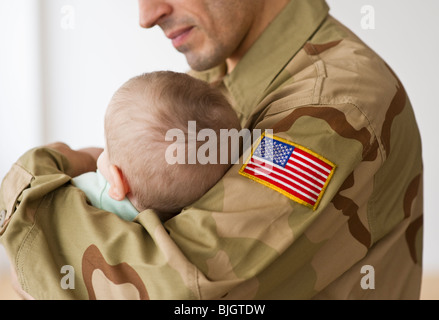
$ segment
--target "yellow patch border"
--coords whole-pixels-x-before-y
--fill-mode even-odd
[[[252,180],[262,184],[284,195],[290,199],[301,204],[311,208],[315,211],[316,210],[327,187],[334,173],[337,166],[333,163],[325,158],[314,152],[302,146],[280,137],[264,132],[258,139],[255,147],[252,147],[251,153],[239,171],[239,174]],[[321,190],[319,195],[314,206],[306,202],[301,199],[294,196],[285,191],[280,188],[254,176],[244,172],[245,169],[253,155],[254,151],[258,148],[262,140],[266,136],[274,140],[275,139],[278,141],[291,145],[314,156],[327,164],[332,167],[332,169],[326,180],[325,184]]]

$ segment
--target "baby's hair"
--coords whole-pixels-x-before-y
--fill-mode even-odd
[[[197,134],[202,129],[210,128],[215,131],[219,138],[221,129],[240,129],[240,124],[236,114],[227,100],[218,89],[203,81],[194,78],[187,74],[168,71],[159,71],[140,75],[129,80],[115,93],[108,107],[105,119],[105,127],[107,147],[110,162],[121,168],[131,188],[138,209],[144,210],[150,208],[165,216],[173,215],[199,198],[213,186],[229,168],[231,164],[186,164],[168,164],[165,158],[166,150],[172,142],[165,141],[166,132],[171,129],[179,129],[185,134],[187,143],[188,121],[196,121]]]

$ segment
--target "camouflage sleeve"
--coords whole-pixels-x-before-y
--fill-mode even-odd
[[[2,182],[0,197],[0,207],[2,212],[7,212],[1,224],[0,239],[6,249],[22,289],[35,299],[168,299],[183,298],[192,299],[197,296],[193,292],[195,269],[182,254],[178,255],[178,246],[170,243],[168,235],[154,212],[145,212],[133,223],[124,221],[113,214],[93,207],[88,203],[83,193],[69,183],[71,178],[63,172],[69,169],[68,161],[58,152],[45,148],[37,148],[28,152],[17,161]],[[194,277],[186,284],[180,274],[167,263],[167,254],[170,246],[175,256],[180,258],[179,269]]]
[[[275,299],[362,298],[411,298],[418,294],[420,224],[418,210],[421,167],[406,167],[408,162],[392,159],[393,165],[384,169],[401,171],[399,182],[392,182],[387,172],[382,170],[387,148],[378,139],[368,119],[356,106],[347,103],[338,105],[321,105],[305,106],[290,110],[273,105],[258,124],[258,128],[273,128],[275,134],[265,137],[264,148],[261,139],[255,142],[250,158],[243,159],[229,170],[222,180],[197,202],[163,225],[152,210],[143,211],[133,222],[123,221],[116,216],[90,207],[82,194],[68,183],[69,178],[62,172],[66,162],[59,154],[46,150],[36,150],[24,156],[5,179],[1,191],[0,209],[13,207],[11,216],[2,230],[1,240],[9,253],[23,290],[38,299]],[[271,173],[263,162],[271,161],[273,167],[280,167],[297,152],[299,157],[307,156],[306,167],[321,166],[330,172],[320,177],[308,170],[315,186],[299,183],[299,174],[293,171],[288,180]],[[364,265],[374,268],[379,286],[371,290],[362,286]],[[389,140],[393,148],[413,148],[401,133],[401,141]],[[411,116],[407,107],[399,116],[398,121]],[[277,160],[266,155],[276,149]],[[44,165],[44,170],[34,170],[36,163]],[[400,284],[385,287],[385,283]]]
[[[400,87],[382,123],[382,136],[378,138],[373,124],[356,105],[350,103],[327,105],[307,105],[291,109],[282,102],[273,105],[258,125],[259,128],[273,128],[272,145],[278,145],[281,153],[289,146],[295,147],[292,155],[289,150],[285,157],[298,163],[290,172],[278,171],[284,156],[274,154],[273,172],[264,167],[270,148],[261,149],[262,141],[255,143],[251,159],[233,167],[216,187],[193,206],[166,225],[171,237],[191,261],[196,264],[200,273],[198,279],[201,298],[308,299],[357,299],[361,298],[384,299],[419,298],[422,257],[422,164],[416,154],[421,153],[416,127],[408,129],[407,123],[413,123],[413,115],[409,101],[404,98],[405,91]],[[328,173],[317,176],[310,169],[319,165],[327,167]],[[402,155],[412,153],[412,158],[390,155],[391,147]],[[397,138],[390,139],[387,135],[391,127]]]
[[[383,164],[376,137],[371,133],[364,116],[353,106],[347,104],[334,106],[304,106],[295,110],[268,115],[257,125],[261,128],[273,128],[272,144],[295,147],[294,152],[284,157],[302,160],[300,165],[288,172],[275,170],[281,164],[274,160],[276,166],[272,172],[264,166],[260,149],[262,142],[255,142],[252,155],[258,154],[256,160],[241,159],[241,163],[234,166],[217,186],[191,208],[166,224],[172,238],[201,272],[198,280],[201,296],[205,298],[288,299],[309,299],[314,297],[365,257],[372,244],[371,232],[368,228],[367,213],[363,206],[357,206],[349,192],[360,193],[373,190],[373,179],[364,179],[366,186],[357,184],[354,188],[354,171],[364,159],[368,161],[364,166],[368,176]],[[310,168],[317,165],[325,166],[329,172],[316,175]],[[351,280],[361,291],[360,282],[361,276],[360,267]],[[352,289],[343,288],[337,295],[349,294]],[[303,155],[312,160],[303,160]],[[361,194],[367,200],[368,194]]]

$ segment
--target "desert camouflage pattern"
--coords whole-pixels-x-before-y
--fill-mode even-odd
[[[0,234],[23,290],[37,299],[419,299],[422,270],[423,218],[423,170],[421,142],[413,110],[403,86],[387,64],[350,31],[331,16],[324,0],[300,1],[292,0],[254,45],[231,74],[225,75],[225,66],[193,75],[211,82],[218,82],[234,106],[245,128],[272,129],[275,136],[305,147],[335,164],[336,168],[316,210],[303,205],[268,187],[239,174],[243,161],[233,166],[219,183],[197,202],[183,210],[179,215],[163,224],[152,210],[143,211],[133,222],[123,221],[113,214],[91,207],[82,192],[71,185],[67,160],[57,152],[43,148],[33,149],[20,158],[3,181],[0,196],[0,207],[6,214]],[[75,289],[63,289],[60,284],[64,264],[75,269]],[[364,265],[374,268],[374,288],[364,288],[361,284]]]

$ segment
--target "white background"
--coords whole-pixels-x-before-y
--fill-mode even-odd
[[[185,72],[188,68],[184,57],[175,51],[160,29],[144,30],[138,26],[137,0],[0,0],[0,179],[2,179],[14,161],[29,148],[55,141],[64,141],[74,148],[90,146],[103,146],[103,117],[107,104],[115,90],[130,77],[144,72],[164,69]],[[412,101],[420,128],[424,146],[425,186],[424,268],[428,272],[439,272],[439,256],[437,248],[439,241],[439,218],[435,200],[438,196],[439,169],[436,164],[439,157],[436,129],[439,117],[439,103],[436,94],[439,90],[438,36],[439,26],[439,0],[328,0],[333,15],[348,26],[381,55],[401,78]],[[375,29],[364,29],[361,23],[364,18],[361,9],[366,5],[371,5],[375,12]],[[8,265],[3,247],[0,246],[0,271],[7,269]]]

